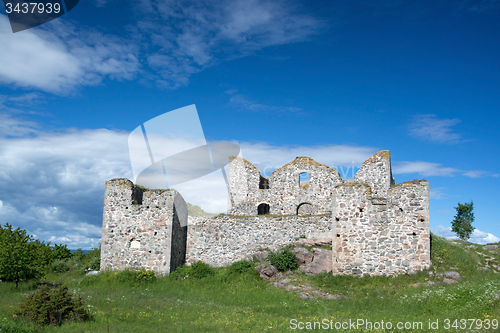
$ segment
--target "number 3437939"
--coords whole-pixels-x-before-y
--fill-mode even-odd
[[[14,4],[10,3],[6,3],[6,11],[8,15],[13,12],[26,14],[31,13],[36,13],[40,14],[45,13],[49,14],[54,13],[58,14],[61,10],[61,5],[58,3],[30,3],[26,2],[24,3],[20,3]]]

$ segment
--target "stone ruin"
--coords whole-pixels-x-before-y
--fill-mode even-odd
[[[176,190],[146,190],[125,179],[114,179],[106,182],[101,247],[101,269],[143,268],[167,275],[181,264],[202,261],[214,267],[220,267],[247,258],[264,249],[275,250],[290,244],[297,244],[298,239],[331,243],[332,265],[325,270],[334,274],[363,275],[390,275],[410,273],[430,267],[429,190],[429,184],[425,179],[396,184],[392,176],[390,151],[380,151],[364,162],[352,181],[343,180],[338,172],[307,157],[300,157],[273,172],[268,178],[263,178],[257,168],[243,158],[231,156],[229,166],[228,214],[213,216],[188,216],[186,203]]]

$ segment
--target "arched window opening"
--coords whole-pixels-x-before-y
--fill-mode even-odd
[[[260,175],[259,189],[269,189],[269,179],[265,178],[261,176]]]
[[[258,215],[264,215],[269,214],[270,208],[269,204],[263,203],[258,206]]]
[[[303,188],[309,187],[310,183],[310,173],[306,172],[301,172],[299,176],[299,186]]]
[[[301,216],[308,215],[315,215],[317,214],[316,210],[314,206],[308,203],[301,203],[297,208],[297,215]]]

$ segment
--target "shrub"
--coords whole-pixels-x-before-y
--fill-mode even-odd
[[[170,277],[175,279],[182,280],[183,280],[189,276],[190,276],[190,267],[186,265],[180,265],[182,266],[178,266],[171,274],[170,272]]]
[[[297,268],[298,264],[295,255],[292,251],[290,245],[275,252],[270,253],[268,258],[272,265],[279,271],[284,271],[288,269],[292,270]]]
[[[68,271],[69,270],[69,266],[67,262],[62,260],[55,260],[49,267],[49,271],[57,273],[63,273]]]
[[[144,281],[148,282],[151,281],[155,280],[156,278],[154,271],[148,270],[150,271],[146,271],[144,268],[141,268],[141,270],[137,272],[136,279],[141,282]]]
[[[28,295],[27,299],[23,302],[15,312],[15,315],[22,318],[26,318],[40,325],[61,325],[62,321],[69,320],[81,321],[90,319],[90,315],[84,308],[83,301],[79,295],[74,300],[73,296],[65,285],[55,288],[50,288],[44,284],[35,291]]]
[[[195,278],[199,279],[211,276],[215,274],[215,273],[214,269],[209,266],[208,264],[201,262],[194,262],[190,267],[191,276]]]
[[[233,263],[229,268],[230,273],[237,274],[241,274],[246,272],[252,269],[253,265],[251,261],[244,259],[246,260],[243,260]]]
[[[171,277],[175,279],[185,279],[188,277],[192,277],[196,279],[200,279],[211,276],[215,275],[215,270],[205,263],[201,262],[195,262],[190,266],[184,265],[177,267],[175,271],[170,274]]]
[[[99,246],[98,248],[94,248],[86,253],[85,254],[85,258],[84,262],[85,268],[89,268],[96,271],[100,270],[100,253],[101,251]]]
[[[99,271],[100,269],[100,258],[98,257],[94,257],[90,262],[88,269],[89,268],[95,271]]]
[[[114,277],[115,280],[119,282],[127,282],[131,283],[136,282],[137,272],[138,271],[126,269],[121,271],[115,272]]]

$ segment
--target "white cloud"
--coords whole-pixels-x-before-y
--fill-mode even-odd
[[[29,121],[24,121],[14,118],[7,114],[0,113],[0,134],[4,136],[23,136],[27,135],[31,133],[36,134],[39,130],[38,131],[39,126],[37,123]]]
[[[431,199],[443,199],[448,197],[448,194],[447,194],[442,191],[447,188],[441,187],[438,188],[430,188],[430,192],[429,194]]]
[[[490,233],[485,232],[475,229],[472,234],[469,240],[470,242],[478,244],[484,244],[500,242],[500,238],[497,237]],[[440,236],[450,239],[459,239],[455,233],[453,232],[451,227],[445,227],[439,224],[438,228],[432,229],[432,232]]]
[[[439,119],[435,114],[427,114],[423,115],[415,115],[412,119],[409,128],[409,132],[411,136],[425,140],[442,143],[454,144],[460,142],[460,134],[453,133],[451,126],[452,127],[461,121],[458,119]]]
[[[0,82],[11,86],[40,90],[61,95],[72,93],[76,87],[100,84],[106,77],[119,80],[131,80],[140,74],[139,81],[147,83],[152,82],[159,88],[175,89],[188,84],[191,75],[225,60],[248,55],[268,46],[285,44],[303,41],[313,34],[320,32],[321,22],[305,14],[301,14],[293,1],[280,0],[271,2],[258,0],[183,1],[142,0],[122,5],[132,6],[138,20],[128,25],[124,38],[99,32],[94,28],[89,28],[81,24],[77,27],[63,17],[38,27],[13,34],[6,33],[0,34],[0,62],[9,66],[0,66]],[[9,26],[7,16],[0,14],[0,26]],[[94,0],[97,6],[105,6],[106,0]]]
[[[147,62],[154,72],[156,86],[173,89],[187,85],[192,74],[214,65],[223,60],[249,55],[268,46],[286,44],[305,40],[310,36],[320,31],[321,22],[305,14],[299,14],[297,6],[291,1],[274,1],[244,0],[228,1],[224,0],[214,1],[178,1],[172,2],[152,0],[141,0],[136,11],[144,13],[144,19],[140,19],[135,28],[138,43],[148,39],[150,43]]]
[[[471,178],[477,178],[489,175],[488,171],[478,170],[471,170],[467,171],[449,167],[443,167],[441,163],[436,163],[420,161],[409,162],[409,161],[397,162],[393,167],[393,174],[410,174],[414,173],[424,177],[437,176],[441,176],[452,177],[458,174]]]
[[[487,172],[482,170],[470,170],[472,171],[467,171],[463,173],[463,175],[472,178],[478,178],[482,177],[487,174]]]
[[[237,94],[237,90],[233,89],[226,91],[226,92],[230,97],[228,105],[236,108],[243,111],[259,112],[268,113],[272,112],[273,114],[280,113],[297,113],[303,110],[301,108],[293,107],[287,107],[277,106],[262,104],[255,102],[249,99],[243,94]]]
[[[453,176],[461,170],[457,169],[448,167],[443,167],[442,164],[420,161],[410,162],[406,161],[397,163],[393,166],[393,174],[407,174],[416,173],[424,177],[429,176]]]
[[[62,19],[58,19],[50,22],[38,28],[26,30],[15,34],[0,34],[0,62],[9,66],[0,66],[0,82],[18,87],[40,90],[58,94],[70,94],[75,87],[85,85],[98,85],[105,76],[115,79],[131,79],[138,72],[139,64],[135,54],[137,50],[125,40],[115,36],[105,35],[93,30],[82,27],[76,27]],[[4,24],[8,20],[6,16],[0,14],[0,23]]]

